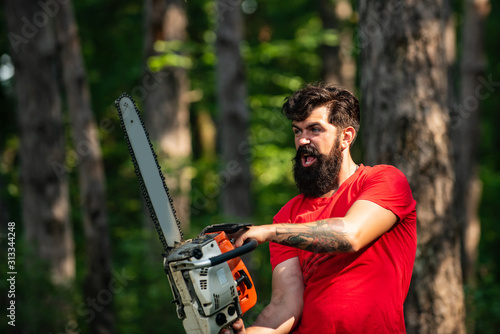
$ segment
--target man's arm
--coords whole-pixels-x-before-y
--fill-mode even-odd
[[[288,333],[299,323],[303,305],[303,293],[304,289],[302,272],[298,258],[295,257],[284,261],[276,266],[273,272],[272,279],[272,294],[270,304],[264,308],[252,326],[246,329],[242,328],[234,332],[241,334],[247,333],[250,334],[271,334]]]
[[[389,230],[397,221],[397,216],[391,211],[384,208],[373,202],[365,200],[358,200],[351,207],[344,217],[331,218],[309,223],[299,224],[278,224],[255,226],[239,235],[235,242],[236,247],[241,246],[246,238],[255,238],[259,243],[270,241],[318,253],[339,253],[354,252],[364,247]]]

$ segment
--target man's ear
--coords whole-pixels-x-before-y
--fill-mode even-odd
[[[342,131],[342,135],[341,142],[342,149],[346,149],[346,148],[350,147],[356,136],[356,132],[354,128],[350,126],[349,126]]]

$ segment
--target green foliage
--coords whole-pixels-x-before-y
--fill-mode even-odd
[[[498,53],[493,51],[497,47],[498,39],[494,34],[486,33],[486,43],[488,66],[484,76],[485,81],[492,84],[485,99],[481,100],[482,111],[481,120],[481,142],[479,154],[480,158],[480,178],[483,186],[482,199],[479,212],[481,227],[481,238],[479,246],[479,255],[477,269],[477,286],[471,289],[470,293],[473,297],[473,308],[470,317],[474,319],[476,333],[495,333],[500,325],[500,265],[500,256],[498,250],[498,246],[500,239],[500,226],[498,222],[498,205],[497,200],[500,196],[500,156],[497,151],[500,144],[500,134],[498,130],[500,119],[497,109],[500,104],[500,61]],[[491,2],[492,10],[486,22],[486,31],[491,32],[500,30],[500,9],[497,3]]]
[[[15,265],[17,274],[4,276],[11,271],[7,265],[7,261],[0,261],[0,269],[3,274],[0,283],[0,291],[3,295],[0,299],[0,308],[5,311],[10,305],[5,304],[14,301],[15,303],[15,328],[7,323],[11,320],[4,315],[4,321],[0,322],[0,333],[17,333],[16,328],[22,328],[25,333],[56,333],[63,332],[66,326],[74,326],[76,315],[75,305],[78,300],[78,290],[72,285],[65,287],[57,287],[52,284],[48,272],[48,265],[40,261],[33,253],[30,246],[18,237],[22,229],[21,224],[16,224],[15,255],[16,261]],[[2,254],[6,256],[7,243],[1,244]],[[14,277],[12,288],[7,279]]]

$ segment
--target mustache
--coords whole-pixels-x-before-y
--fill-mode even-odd
[[[309,155],[317,158],[321,156],[322,154],[316,149],[310,146],[301,146],[297,149],[296,153],[295,160],[300,159],[303,154],[307,154]]]

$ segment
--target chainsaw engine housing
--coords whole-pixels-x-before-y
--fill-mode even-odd
[[[171,252],[164,260],[164,267],[170,282],[177,306],[178,317],[183,320],[183,325],[187,333],[192,334],[218,333],[221,329],[229,326],[240,317],[243,313],[254,305],[256,301],[256,292],[247,270],[243,262],[239,257],[214,265],[210,265],[210,260],[234,248],[223,232],[203,235],[185,242]]]

